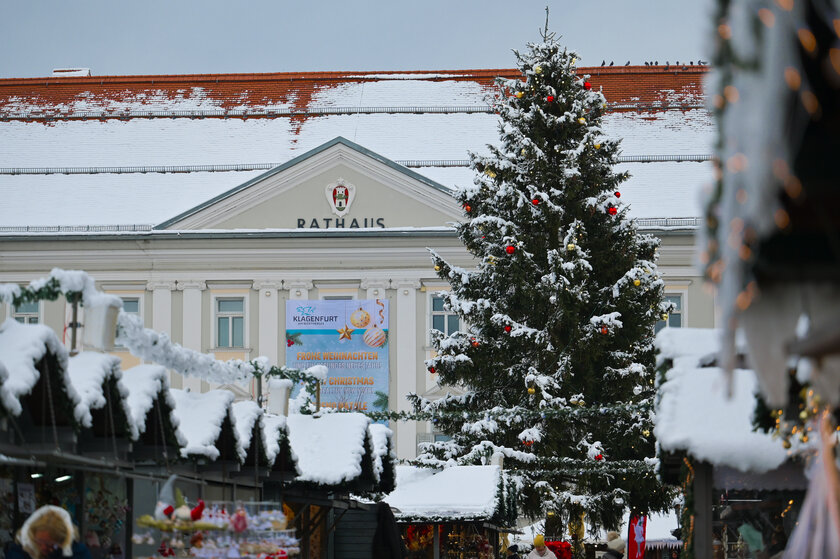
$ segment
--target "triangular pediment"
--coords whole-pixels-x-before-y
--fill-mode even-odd
[[[200,229],[337,229],[431,227],[446,226],[462,218],[462,214],[449,189],[398,164],[347,140],[339,137],[159,225],[157,229],[195,230]]]

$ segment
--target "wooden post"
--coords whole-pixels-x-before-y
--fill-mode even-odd
[[[72,302],[72,310],[71,333],[71,344],[70,355],[73,356],[79,352],[76,348],[77,338],[78,316],[78,302],[79,296],[74,294]]]
[[[433,559],[440,559],[440,557],[439,524],[433,524]]]
[[[321,384],[319,380],[316,386],[316,412],[320,411],[321,403],[320,405],[321,397]]]
[[[694,551],[696,559],[713,559],[713,551],[712,547],[713,537],[712,525],[713,521],[712,515],[713,497],[713,466],[706,462],[695,462],[694,495],[695,514],[694,533]]]

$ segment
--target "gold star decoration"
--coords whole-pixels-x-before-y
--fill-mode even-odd
[[[345,339],[350,340],[351,340],[351,335],[354,331],[355,330],[350,328],[345,324],[344,328],[336,330],[339,334],[339,340]]]

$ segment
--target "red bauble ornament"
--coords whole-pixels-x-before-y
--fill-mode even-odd
[[[510,245],[508,245],[505,249],[506,253],[509,255],[510,255],[514,254],[515,250],[516,250],[514,246]]]
[[[477,339],[473,338],[471,342],[471,345],[474,347],[478,347],[479,345],[479,343]]]
[[[532,204],[536,206],[537,205],[539,205],[540,201],[539,199],[535,198],[533,199],[532,200]]]
[[[608,209],[608,213],[613,216],[617,214],[617,209],[614,207],[609,207]]]
[[[618,191],[617,190],[614,194],[615,197],[619,198],[621,197],[621,193]]]
[[[602,326],[601,329],[601,333],[607,335],[609,331],[607,327],[606,326]]]
[[[435,374],[436,372],[436,371],[435,367],[431,366],[428,369],[428,370],[431,374]]]
[[[470,205],[469,204],[465,204],[464,206],[464,210],[468,213],[471,212],[472,209]]]
[[[554,101],[555,97],[550,95],[546,97],[546,102],[551,103]]]
[[[599,454],[594,457],[596,461],[600,461],[604,458],[602,454]]]
[[[528,447],[532,446],[533,442],[532,440],[526,440],[522,443],[527,447]]]
[[[507,333],[510,333],[512,329],[513,328],[509,325],[505,325],[504,327],[504,331]]]
[[[591,90],[591,83],[588,81],[584,81],[583,87],[587,90]]]

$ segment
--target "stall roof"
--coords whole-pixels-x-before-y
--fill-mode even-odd
[[[178,389],[170,389],[170,393],[175,401],[174,413],[179,423],[178,429],[186,439],[187,445],[181,449],[181,456],[186,457],[193,455],[202,456],[215,460],[220,457],[220,451],[215,444],[220,435],[225,418],[229,416],[231,405],[234,399],[234,393],[224,390],[214,390],[204,393],[196,393]]]
[[[438,472],[428,469],[406,466],[397,466],[397,488],[384,499],[395,511],[395,515],[398,520],[454,521],[461,520],[491,520],[497,511],[499,504],[499,487],[501,480],[501,470],[499,466],[454,466]]]
[[[395,460],[394,450],[391,446],[392,431],[386,426],[382,424],[372,423],[369,427],[369,431],[371,443],[373,458],[374,475],[379,482],[385,469],[385,464],[387,460]]]
[[[321,416],[294,414],[288,416],[287,421],[290,443],[293,456],[297,464],[298,475],[296,481],[310,482],[322,485],[338,485],[355,480],[362,474],[362,464],[365,453],[365,443],[368,437],[368,427],[371,421],[368,417],[360,413],[327,413]]]
[[[146,432],[146,420],[149,412],[152,408],[156,399],[161,395],[165,398],[170,409],[175,410],[175,401],[169,390],[168,372],[165,367],[153,364],[143,364],[131,368],[125,371],[122,378],[122,382],[129,392],[126,399],[130,412],[129,416],[137,429],[138,435]],[[179,423],[173,411],[170,418],[171,423],[175,428],[175,434],[181,446],[187,446],[187,440],[177,428]]]
[[[44,325],[36,324],[22,324],[10,317],[0,327],[0,359],[5,369],[5,377],[0,385],[0,400],[7,411],[16,416],[23,411],[19,400],[31,392],[40,378],[40,373],[35,366],[48,352],[54,355],[59,365],[68,396],[75,407],[83,405],[81,397],[72,384],[68,372],[68,353],[52,329]]]
[[[241,462],[244,462],[251,444],[255,425],[263,414],[263,410],[256,402],[247,400],[233,403],[231,408],[237,434],[237,453]]]
[[[261,418],[263,441],[267,459],[272,465],[280,451],[280,439],[287,436],[288,438],[286,416],[270,414],[266,413]]]
[[[107,403],[107,396],[104,391],[106,381],[110,378],[116,379],[120,398],[116,405],[122,406],[128,421],[132,439],[136,440],[139,434],[136,424],[131,419],[131,410],[126,399],[129,393],[128,389],[122,382],[121,359],[113,355],[95,352],[82,352],[69,358],[69,377],[74,388],[80,395],[81,399],[74,411],[77,420],[85,427],[92,427],[93,418],[90,410],[104,407]]]

